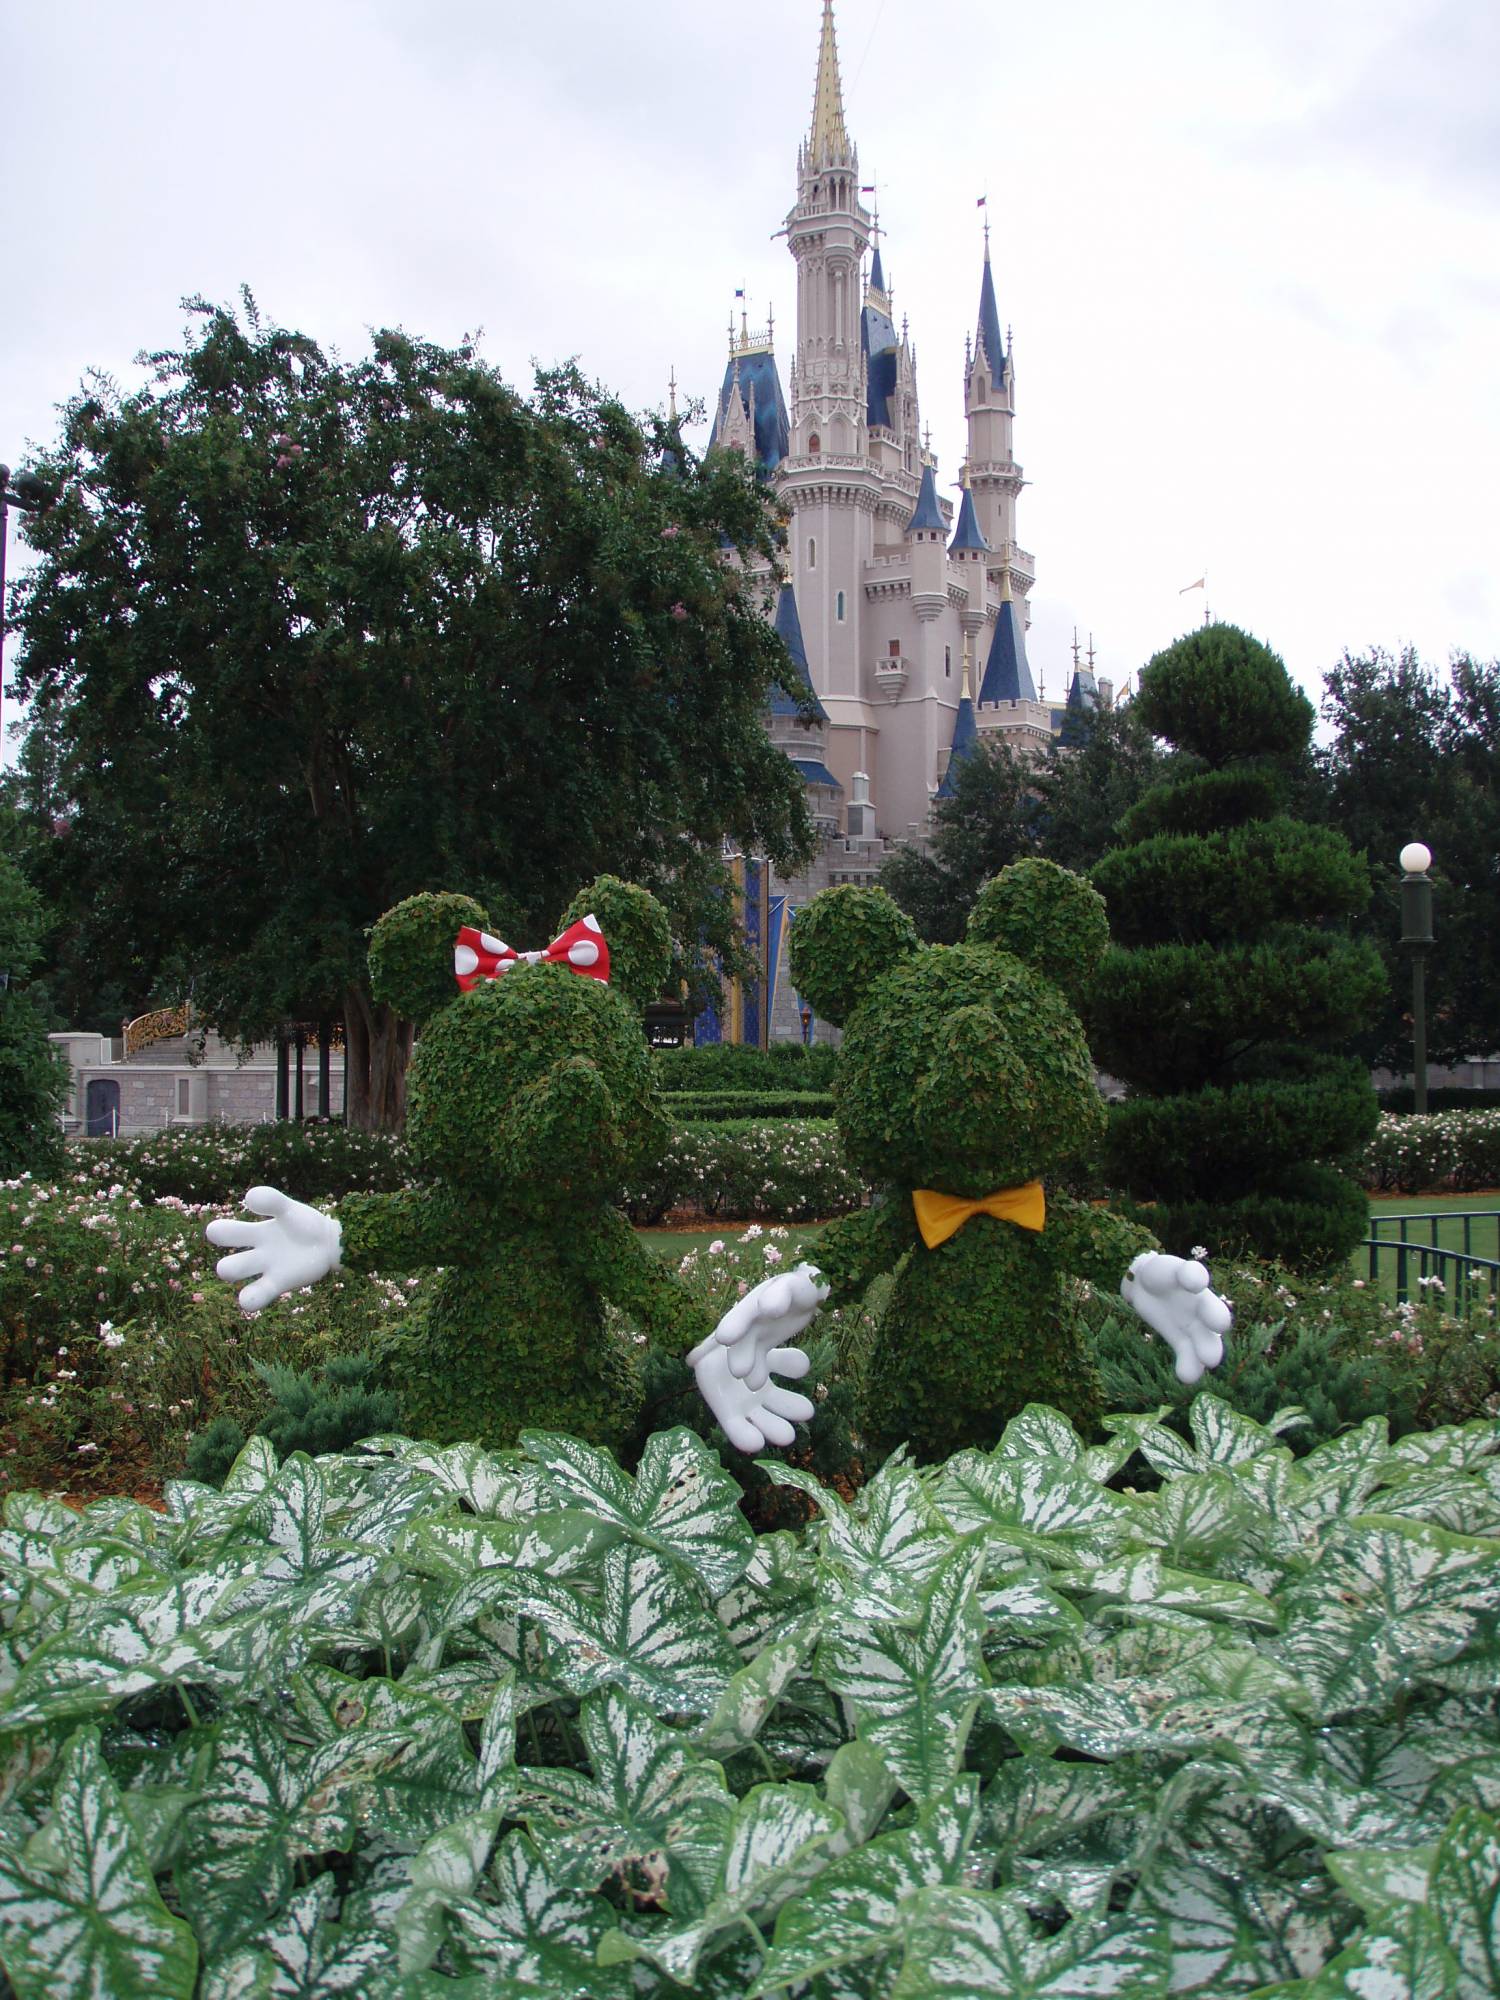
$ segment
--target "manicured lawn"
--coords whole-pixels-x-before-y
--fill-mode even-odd
[[[1370,1197],[1371,1225],[1383,1239],[1399,1240],[1400,1232],[1395,1223],[1381,1219],[1398,1216],[1437,1217],[1436,1246],[1446,1251],[1469,1252],[1478,1257],[1500,1260],[1500,1195],[1491,1191],[1467,1194],[1411,1196],[1405,1195]],[[1381,1291],[1395,1296],[1397,1263],[1394,1254],[1380,1253],[1377,1264],[1377,1281]],[[1409,1243],[1431,1244],[1434,1239],[1430,1222],[1413,1220],[1406,1233]],[[1368,1280],[1370,1274],[1369,1253],[1360,1247],[1351,1259],[1358,1274]],[[1418,1259],[1408,1259],[1408,1280],[1413,1283],[1422,1271]],[[1452,1268],[1445,1274],[1434,1266],[1434,1274],[1452,1276]]]

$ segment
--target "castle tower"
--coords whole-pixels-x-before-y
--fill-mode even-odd
[[[1022,622],[1030,622],[1024,599],[1034,580],[1034,559],[1016,544],[1016,498],[1024,482],[1021,468],[1014,460],[1012,441],[1015,377],[1013,353],[1002,338],[990,257],[989,226],[986,220],[984,254],[976,334],[965,372],[965,404],[968,440],[968,471],[981,527],[994,555],[991,567],[1008,569],[1012,594],[1019,599]]]
[[[845,122],[831,0],[824,0],[810,130],[797,153],[797,199],[786,220],[786,238],[797,268],[797,334],[792,370],[789,451],[778,470],[777,493],[791,513],[789,536],[793,583],[820,696],[828,710],[828,765],[848,796],[854,771],[864,772],[880,796],[879,719],[871,699],[873,670],[867,676],[863,578],[872,554],[883,480],[869,450],[867,341],[875,339],[881,377],[899,397],[900,360],[888,365],[895,334],[887,313],[866,319],[862,279],[873,219],[860,200],[858,155]]]

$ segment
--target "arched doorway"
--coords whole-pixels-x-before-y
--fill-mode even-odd
[[[86,1087],[85,1134],[89,1137],[109,1137],[118,1135],[120,1114],[120,1088],[118,1080],[95,1078],[89,1080]]]

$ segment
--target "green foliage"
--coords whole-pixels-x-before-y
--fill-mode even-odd
[[[952,790],[934,802],[929,840],[923,847],[899,846],[880,867],[880,887],[909,914],[924,942],[957,943],[963,939],[965,917],[983,885],[1001,870],[1036,851],[1038,806],[1032,761],[1019,757],[1007,741],[991,737],[980,741],[952,770]]]
[[[1394,656],[1378,649],[1359,658],[1348,655],[1326,676],[1323,714],[1331,739],[1319,753],[1320,784],[1312,805],[1366,854],[1377,891],[1364,928],[1385,961],[1390,982],[1385,1005],[1360,1044],[1368,1061],[1407,1072],[1412,1061],[1409,958],[1400,948],[1399,852],[1413,838],[1426,842],[1434,856],[1435,943],[1427,955],[1429,1048],[1433,1061],[1458,1061],[1497,1042],[1496,992],[1500,990],[1500,914],[1493,858],[1500,845],[1500,664],[1455,655],[1445,674],[1429,670],[1410,649]]]
[[[353,1123],[399,1124],[406,1037],[366,983],[365,933],[381,912],[436,884],[459,884],[531,948],[574,885],[609,867],[658,889],[691,956],[730,947],[724,836],[789,868],[806,854],[811,834],[800,777],[764,735],[760,711],[787,658],[745,573],[776,561],[779,527],[769,495],[736,453],[693,457],[674,427],[633,416],[570,368],[540,375],[529,399],[507,387],[467,341],[450,350],[391,329],[374,333],[368,355],[342,361],[304,335],[262,321],[248,298],[241,313],[196,302],[182,348],[154,356],[147,386],[126,395],[99,377],[67,406],[57,446],[39,468],[60,498],[25,528],[38,560],[18,585],[19,689],[32,706],[24,763],[27,806],[47,871],[41,886],[66,920],[54,997],[78,1018],[97,991],[90,938],[108,934],[139,998],[179,996],[190,976],[202,1017],[248,1037],[285,1020],[345,1015]]]
[[[1215,769],[1247,760],[1292,758],[1307,747],[1315,719],[1314,707],[1290,680],[1279,657],[1236,627],[1219,624],[1202,627],[1155,657],[1142,672],[1134,704],[1140,724]]]
[[[1165,937],[1188,944],[1213,943],[1254,936],[1287,924],[1335,922],[1359,916],[1369,903],[1368,870],[1340,832],[1280,817],[1207,833],[1160,834],[1107,854],[1093,870],[1093,881],[1109,906],[1109,926],[1117,943],[1128,946],[1155,942]]]
[[[1011,1996],[1271,1993],[1292,2000],[1377,1988],[1358,1968],[1395,1967],[1420,2000],[1477,2000],[1490,1984],[1500,1829],[1489,1812],[1497,1768],[1495,1419],[1392,1441],[1379,1416],[1293,1459],[1286,1414],[1264,1426],[1201,1394],[1178,1431],[1153,1412],[1111,1418],[1108,1443],[1089,1445],[1052,1409],[1029,1405],[989,1451],[967,1450],[922,1475],[898,1454],[850,1501],[785,1463],[767,1471],[816,1515],[802,1533],[751,1534],[714,1454],[682,1428],[654,1435],[634,1476],[567,1435],[528,1432],[514,1454],[385,1438],[360,1453],[286,1459],[253,1439],[219,1490],[180,1481],[164,1514],[118,1499],[78,1513],[32,1495],[7,1502],[0,1567],[10,1673],[0,1707],[8,1786],[0,1858],[0,1962],[23,2000],[107,1993],[358,1993],[371,2000],[448,1990],[600,2000],[744,2000],[804,1985],[817,2000]],[[1148,1466],[1154,1489],[1116,1490],[1128,1459]]]
[[[971,943],[994,946],[1011,954],[1058,987],[1076,1009],[1087,1002],[1110,941],[1110,921],[1103,897],[1087,881],[1054,863],[1032,857],[1014,864],[981,888],[968,919],[967,936]]]
[[[832,1090],[838,1051],[824,1044],[774,1043],[765,1051],[750,1045],[719,1043],[656,1050],[653,1058],[658,1088],[666,1093],[748,1091],[797,1092],[824,1092]]]
[[[1092,873],[1108,903],[1115,944],[1101,974],[1090,1019],[1095,1053],[1103,1066],[1130,1086],[1130,1100],[1112,1111],[1105,1168],[1146,1211],[1166,1247],[1181,1255],[1200,1243],[1214,1254],[1276,1257],[1314,1271],[1338,1264],[1365,1232],[1365,1204],[1348,1171],[1375,1126],[1376,1104],[1366,1076],[1343,1052],[1382,1005],[1385,973],[1372,946],[1347,932],[1368,901],[1368,871],[1342,834],[1271,810],[1301,775],[1313,712],[1273,654],[1233,628],[1217,625],[1185,639],[1147,666],[1136,703],[1143,721],[1211,770],[1185,770],[1150,795],[1127,824],[1132,842],[1103,857]]]
[[[1393,1438],[1418,1435],[1494,1415],[1500,1386],[1500,1329],[1485,1315],[1450,1316],[1440,1289],[1423,1289],[1415,1302],[1397,1305],[1348,1270],[1311,1280],[1281,1266],[1249,1264],[1215,1269],[1215,1286],[1234,1307],[1235,1322],[1222,1365],[1214,1374],[1214,1393],[1241,1415],[1282,1431],[1286,1444],[1300,1456],[1377,1416],[1387,1421]],[[1186,1437],[1196,1389],[1178,1381],[1169,1352],[1116,1297],[1081,1294],[1078,1306],[1099,1363],[1107,1410],[1162,1407],[1173,1427]]]
[[[1421,1115],[1382,1115],[1359,1164],[1362,1184],[1376,1191],[1414,1193],[1436,1190],[1463,1192],[1500,1188],[1500,1109],[1468,1112],[1451,1110]]]
[[[573,898],[557,922],[559,932],[588,915],[598,919],[610,952],[610,982],[638,1009],[643,1009],[659,998],[666,983],[672,958],[671,928],[665,908],[651,893],[614,875],[603,874]]]
[[[38,964],[45,920],[40,899],[10,856],[0,851],[0,967],[8,976],[8,983],[0,989],[0,1177],[55,1169],[61,1160],[62,1140],[59,1118],[69,1087],[69,1075],[64,1058],[47,1041],[48,1023],[39,998],[26,990],[27,979]]]
[[[822,1119],[832,1116],[834,1105],[831,1091],[767,1092],[753,1090],[738,1090],[681,1092],[675,1093],[668,1108],[680,1118],[686,1120],[740,1120],[773,1118]]]
[[[920,1239],[912,1200],[918,1188],[977,1200],[1077,1166],[1096,1147],[1105,1119],[1081,1025],[1059,987],[990,940],[1014,939],[1031,959],[1080,989],[1104,938],[1099,897],[1052,866],[1032,859],[1016,864],[983,892],[968,944],[894,949],[903,921],[882,891],[838,887],[815,898],[793,928],[793,975],[799,987],[848,1010],[834,1095],[848,1163],[876,1186],[876,1207],[831,1226],[819,1241],[818,1259],[836,1302],[857,1299],[876,1273],[895,1270],[894,1283],[863,1373],[859,1429],[878,1451],[908,1439],[923,1458],[989,1439],[1029,1399],[1048,1399],[1086,1423],[1098,1410],[1098,1385],[1086,1350],[1059,1311],[1061,1274],[1070,1269],[1116,1286],[1135,1252],[1154,1240],[1140,1228],[1055,1199],[1040,1235],[982,1213],[934,1249]]]
[[[721,1219],[806,1220],[833,1216],[864,1206],[869,1185],[849,1164],[836,1124],[830,1119],[758,1119],[674,1125],[658,1158],[627,1185],[621,1201],[634,1222],[651,1226],[676,1209]]]
[[[789,935],[790,970],[793,987],[808,1000],[817,1016],[842,1026],[879,980],[898,962],[919,949],[919,940],[912,922],[883,889],[844,884],[821,892],[799,913]]]
[[[426,893],[405,899],[382,916],[372,930],[369,946],[370,985],[373,998],[405,1019],[421,1024],[451,1001],[454,994],[453,952],[458,933],[463,926],[487,931],[490,921],[484,909],[468,895]]]
[[[357,1352],[331,1358],[317,1370],[304,1370],[277,1363],[255,1363],[255,1372],[265,1387],[266,1407],[248,1424],[248,1431],[265,1438],[281,1458],[300,1451],[313,1456],[349,1448],[365,1438],[397,1428],[401,1417],[395,1396],[380,1384],[378,1364],[372,1355]],[[192,1437],[183,1463],[186,1478],[219,1487],[247,1442],[247,1427],[222,1414]]]
[[[184,1203],[236,1204],[248,1185],[271,1184],[305,1202],[333,1198],[350,1191],[391,1191],[410,1184],[412,1163],[404,1142],[393,1134],[367,1132],[335,1123],[268,1121],[253,1125],[213,1124],[124,1138],[74,1141],[68,1152],[89,1180],[99,1183],[129,1182],[146,1201],[170,1198]]]

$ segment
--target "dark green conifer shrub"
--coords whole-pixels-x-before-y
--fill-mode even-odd
[[[1091,879],[1106,898],[1114,944],[1099,977],[1091,1020],[1095,1054],[1130,1090],[1128,1101],[1112,1109],[1104,1150],[1104,1171],[1131,1196],[1167,1248],[1181,1255],[1201,1244],[1216,1256],[1257,1255],[1315,1271],[1339,1263],[1366,1231],[1366,1204],[1349,1171],[1375,1128],[1376,1104],[1366,1074],[1342,1052],[1382,1003],[1386,980],[1373,946],[1350,938],[1347,926],[1369,900],[1368,869],[1338,831],[1302,824],[1281,810],[1297,760],[1306,754],[1314,712],[1273,653],[1233,627],[1212,625],[1156,657],[1142,675],[1136,704],[1148,726],[1192,762],[1183,776],[1148,793],[1121,826],[1127,842],[1097,863]]]
[[[255,1363],[255,1371],[265,1386],[267,1401],[264,1411],[250,1424],[249,1434],[267,1437],[281,1459],[298,1450],[312,1456],[346,1449],[362,1439],[399,1430],[400,1412],[397,1397],[381,1384],[378,1363],[369,1353],[333,1357],[316,1371],[300,1371],[281,1364]],[[187,1451],[184,1470],[189,1478],[218,1486],[248,1439],[245,1427],[223,1414],[195,1434]]]

